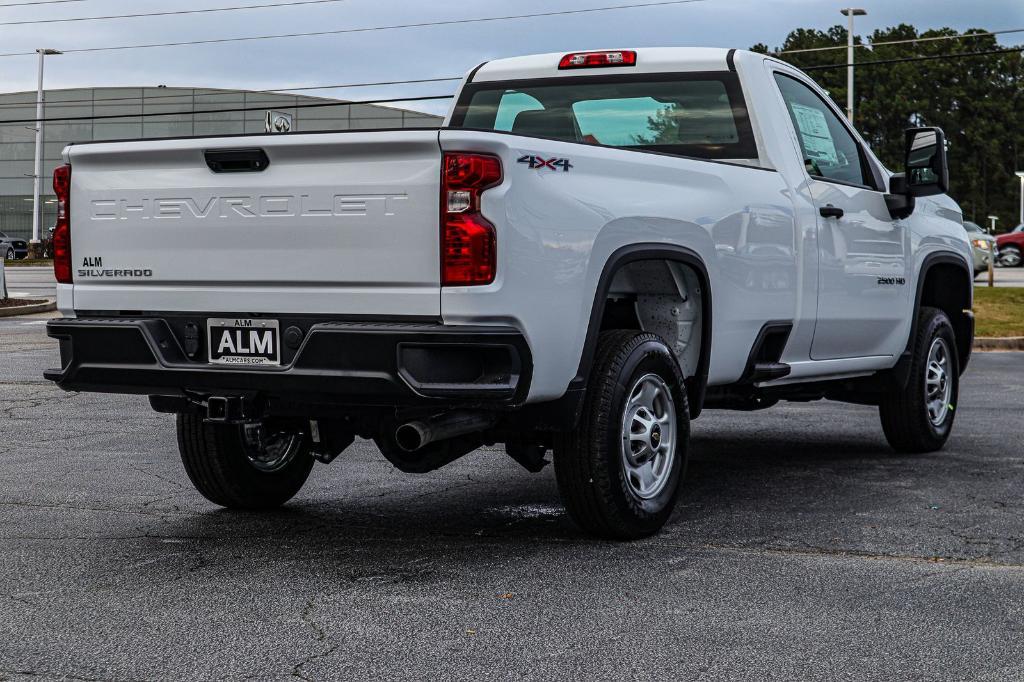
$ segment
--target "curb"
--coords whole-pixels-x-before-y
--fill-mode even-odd
[[[56,303],[54,299],[48,299],[41,302],[27,305],[5,308],[0,308],[0,318],[17,316],[37,313],[48,312],[56,310]]]
[[[1019,351],[1024,350],[1024,336],[1016,337],[975,337],[973,345],[973,350],[980,351]]]

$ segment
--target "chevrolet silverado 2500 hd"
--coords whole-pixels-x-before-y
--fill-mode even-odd
[[[301,489],[316,459],[327,463],[359,437],[372,438],[387,459],[404,472],[429,472],[486,444],[503,443],[509,456],[531,471],[541,471],[550,449],[561,494],[572,518],[587,532],[611,538],[638,538],[660,529],[673,509],[687,460],[690,421],[707,408],[754,410],[785,400],[829,399],[877,406],[886,438],[897,451],[918,452],[941,449],[953,426],[959,377],[968,362],[973,335],[971,254],[958,206],[950,199],[943,131],[932,127],[907,130],[905,168],[889,172],[822,90],[801,71],[765,55],[725,49],[654,48],[529,56],[488,62],[469,72],[441,129],[355,131],[88,143],[68,147],[54,177],[60,212],[54,236],[60,318],[48,323],[48,333],[60,341],[61,366],[45,375],[66,390],[147,394],[154,410],[176,414],[179,451],[189,477],[204,497],[225,507],[255,509],[279,506]]]

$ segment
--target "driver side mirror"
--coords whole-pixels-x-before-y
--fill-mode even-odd
[[[943,131],[935,126],[925,128],[914,128],[906,130],[905,147],[905,173],[906,191],[909,196],[918,197],[929,196],[946,193],[949,186],[949,178],[945,137]]]
[[[892,219],[902,219],[910,216],[915,208],[915,198],[947,193],[949,181],[945,134],[939,127],[906,129],[904,164],[904,172],[895,174],[890,178],[889,191],[885,196],[885,201]]]

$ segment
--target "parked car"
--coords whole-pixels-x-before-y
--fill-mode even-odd
[[[996,238],[989,234],[980,226],[970,221],[964,221],[964,227],[972,244],[974,277],[976,277],[981,273],[987,271],[998,255],[998,248],[996,242]]]
[[[54,245],[60,319],[48,322],[48,334],[60,340],[61,364],[44,375],[66,390],[148,394],[152,409],[176,415],[179,453],[192,483],[212,502],[229,508],[266,509],[282,505],[302,488],[315,461],[330,462],[358,437],[372,438],[387,461],[406,473],[432,472],[486,444],[503,443],[510,458],[535,473],[553,450],[555,477],[569,514],[584,531],[626,540],[655,533],[672,514],[686,468],[690,422],[706,408],[753,410],[783,401],[828,399],[876,406],[887,441],[900,452],[929,452],[944,446],[960,408],[957,385],[973,346],[972,254],[959,207],[949,196],[944,133],[935,127],[908,130],[900,173],[887,170],[823,89],[791,64],[753,52],[700,48],[657,48],[535,55],[488,62],[468,73],[441,130],[388,130],[75,144],[66,148],[53,180],[59,206]]]
[[[996,236],[997,246],[999,251],[998,260],[999,264],[1008,267],[1020,267],[1024,261],[1021,256],[1024,254],[1024,230],[1021,230],[1022,226],[1018,226],[1014,231]]]
[[[22,239],[12,237],[0,231],[0,257],[6,260],[24,259],[28,253],[28,243]]]

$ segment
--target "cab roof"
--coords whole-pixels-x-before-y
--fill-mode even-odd
[[[740,51],[724,48],[686,47],[649,48],[619,48],[592,50],[567,51],[507,58],[486,62],[472,72],[469,81],[475,83],[494,81],[517,80],[609,74],[719,71],[732,69],[733,55]],[[619,51],[636,51],[636,66],[623,66],[583,69],[558,69],[562,58],[575,52],[614,52]]]

